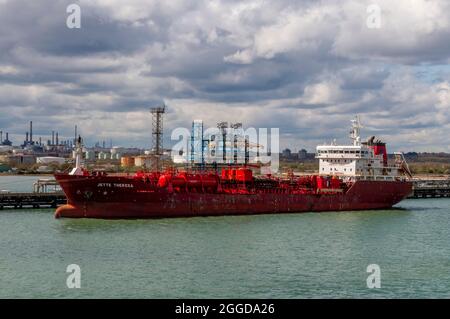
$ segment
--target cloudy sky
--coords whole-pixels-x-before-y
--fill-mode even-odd
[[[167,135],[175,127],[189,127],[192,120],[200,117],[209,127],[220,121],[243,122],[245,126],[281,128],[281,147],[289,147],[295,151],[303,147],[312,151],[316,145],[333,140],[347,141],[350,120],[354,114],[360,114],[364,125],[364,135],[378,135],[389,143],[390,151],[449,151],[450,113],[450,0],[375,0],[371,1],[337,0],[218,1],[184,0],[151,1],[143,0],[67,0],[0,0],[0,130],[9,132],[16,145],[23,140],[30,119],[34,121],[35,136],[43,136],[46,140],[53,130],[59,131],[61,136],[71,137],[76,123],[88,143],[112,139],[115,145],[150,147],[151,118],[148,109],[164,101],[169,107],[164,124]],[[81,7],[81,29],[69,29],[66,24],[67,17],[66,8],[73,2]],[[379,29],[373,26],[371,3],[381,8]]]

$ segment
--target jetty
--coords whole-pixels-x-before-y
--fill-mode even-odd
[[[25,208],[55,208],[60,205],[66,204],[67,200],[65,195],[61,191],[56,193],[0,193],[0,210],[6,208],[14,208],[18,209]]]
[[[34,208],[55,208],[60,205],[66,204],[67,200],[65,195],[57,183],[54,179],[38,179],[33,185],[33,192],[20,192],[0,191],[0,210],[7,208],[11,209]]]
[[[436,178],[437,179],[413,179],[413,193],[407,198],[450,198],[450,179],[446,178],[445,179],[441,178],[440,179]]]

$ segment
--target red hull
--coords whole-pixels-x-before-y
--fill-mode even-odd
[[[389,208],[403,199],[411,193],[413,183],[405,181],[356,181],[349,188],[342,192],[316,193],[300,193],[281,189],[277,190],[260,190],[252,192],[231,193],[221,192],[175,192],[151,186],[144,181],[126,177],[102,176],[75,176],[60,174],[55,176],[63,189],[68,199],[68,204],[58,208],[55,217],[88,218],[153,218],[234,215],[337,211],[384,209]]]

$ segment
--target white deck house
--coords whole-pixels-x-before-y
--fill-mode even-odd
[[[360,145],[358,146],[339,146],[331,145],[329,146],[318,146],[316,158],[319,158],[319,164],[320,174],[325,175],[374,175],[384,175],[383,172],[384,167],[383,162],[383,155],[374,155],[374,151],[368,147]]]
[[[409,170],[405,161],[401,153],[395,153],[397,158],[395,166],[389,167],[383,157],[383,153],[376,154],[372,142],[373,138],[367,142],[361,143],[360,138],[360,132],[361,126],[358,116],[352,122],[352,129],[349,135],[353,141],[353,145],[334,145],[336,144],[316,146],[316,156],[319,160],[319,175],[330,175],[351,176],[367,178],[386,179],[391,179],[400,174],[399,169],[403,173],[405,169]]]

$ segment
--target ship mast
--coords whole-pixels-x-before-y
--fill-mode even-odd
[[[359,146],[361,145],[360,130],[363,126],[361,124],[359,115],[356,115],[354,119],[350,121],[352,122],[352,128],[350,132],[350,137],[353,141],[353,145],[355,146]]]
[[[81,164],[82,158],[82,141],[81,136],[79,136],[76,142],[75,159],[75,166],[69,174],[70,175],[83,175],[83,169]]]

